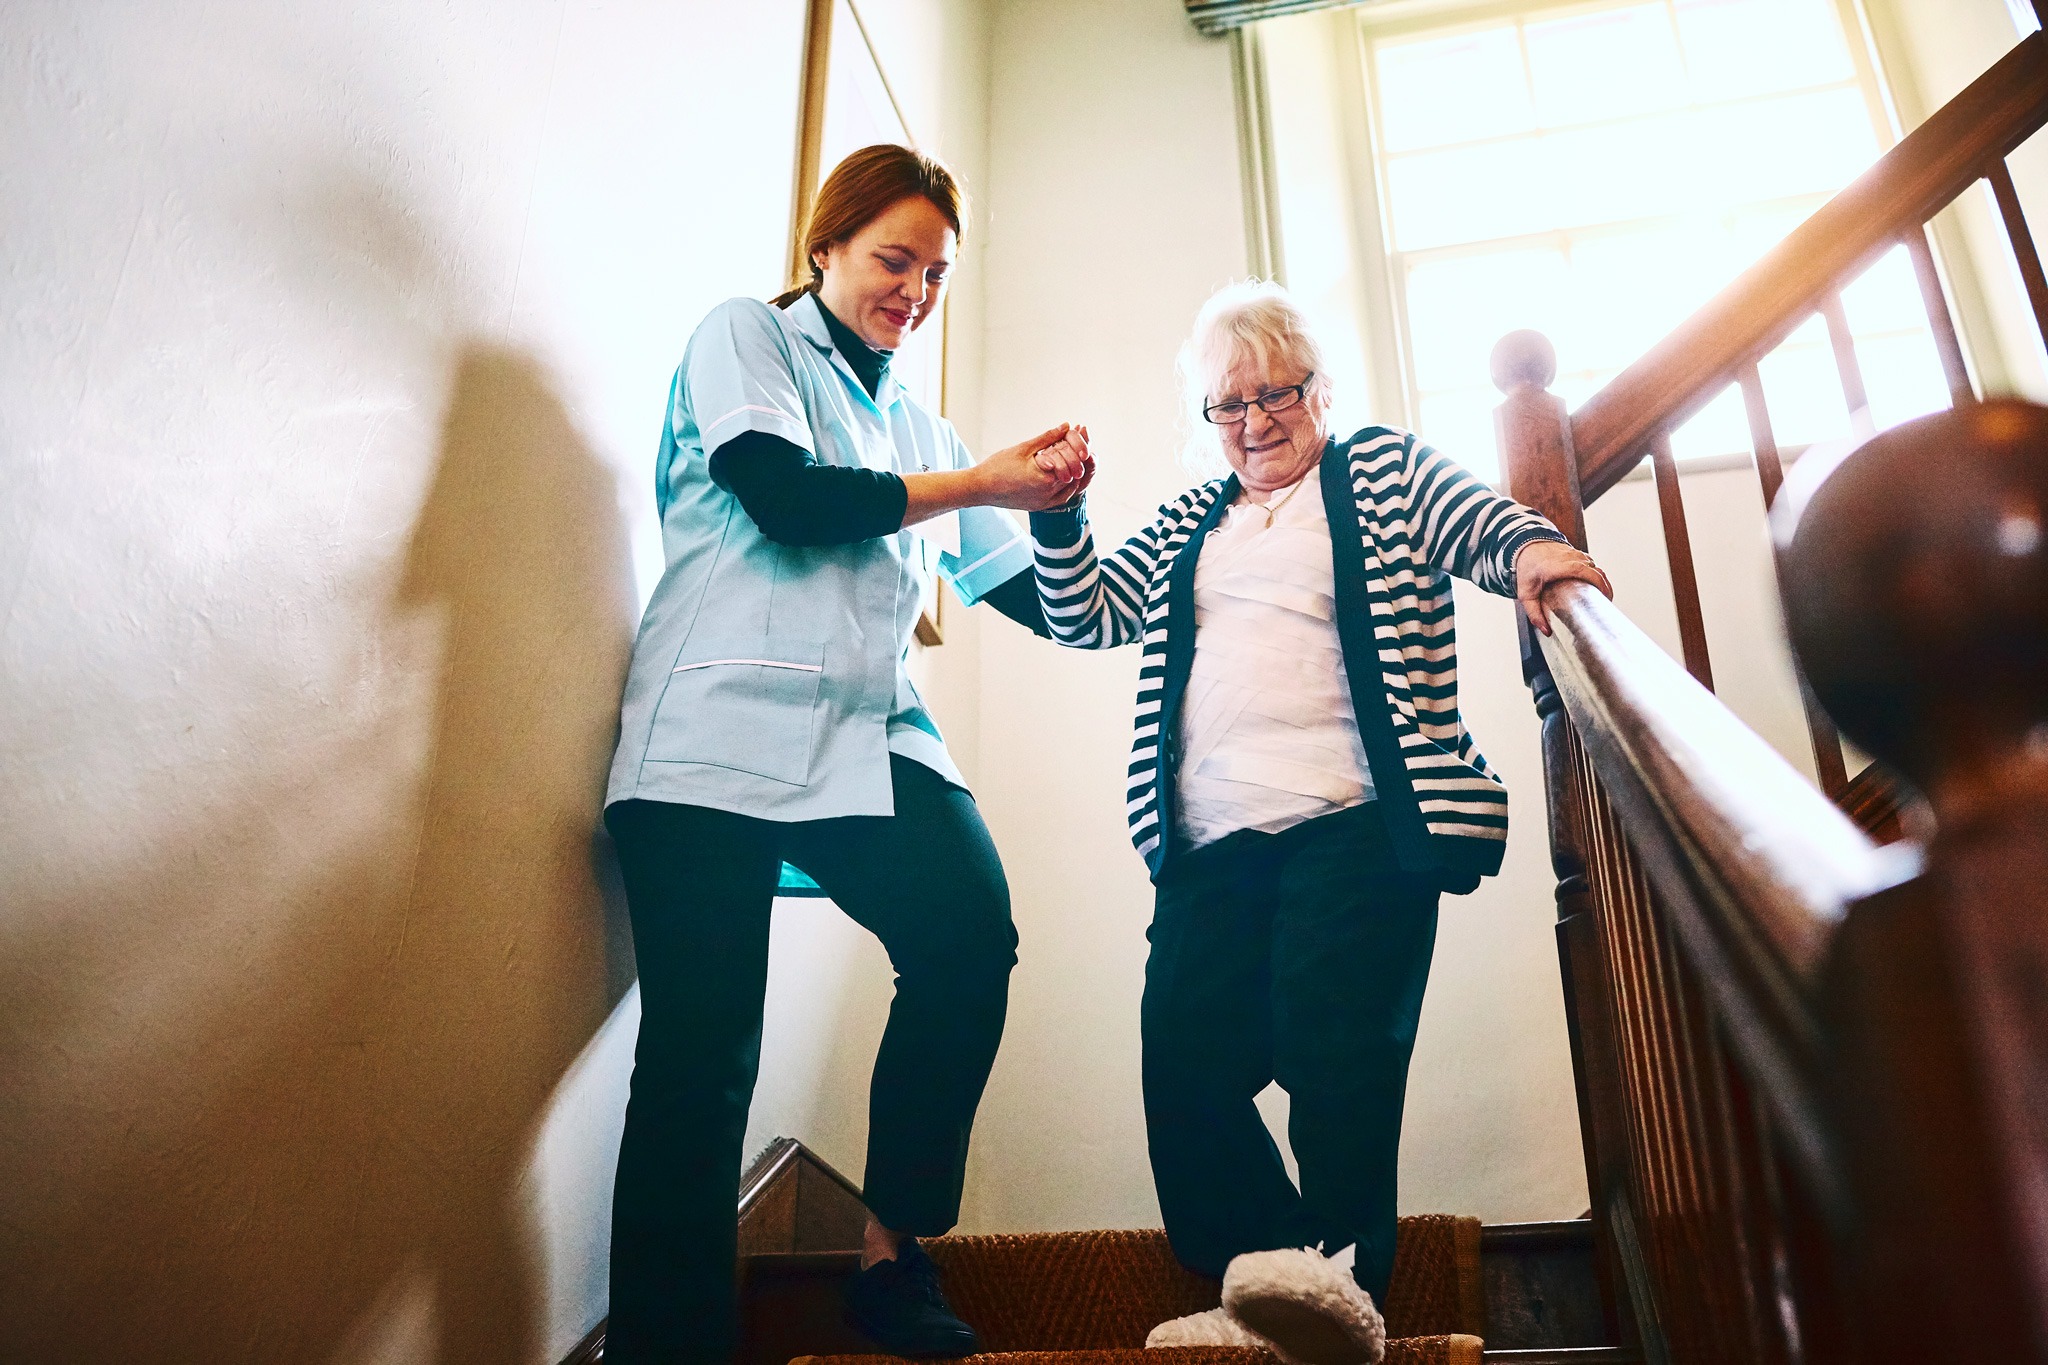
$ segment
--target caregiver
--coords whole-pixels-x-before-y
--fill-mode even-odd
[[[785,861],[803,871],[887,949],[898,983],[873,1072],[864,1192],[870,1214],[863,1269],[846,1290],[849,1319],[890,1352],[966,1355],[978,1342],[947,1306],[916,1236],[945,1233],[957,1220],[970,1129],[1002,1032],[1016,944],[1006,880],[988,831],[904,669],[924,574],[935,568],[968,604],[989,596],[1041,632],[1027,539],[1001,507],[1035,510],[1070,502],[1092,474],[1082,433],[1058,427],[976,463],[950,425],[903,391],[889,371],[892,352],[938,311],[965,219],[960,186],[940,163],[903,147],[879,144],[849,155],[824,182],[805,237],[812,278],[775,301],[729,300],[697,327],[674,381],[655,473],[666,568],[646,608],[633,655],[605,815],[623,870],[641,986],[641,1021],[616,1180],[606,1358],[615,1365],[729,1361],[735,1348],[735,1201],[747,1115],[758,1069],[772,902]]]
[[[1181,359],[1191,419],[1214,436],[1230,472],[1185,491],[1124,545],[1099,560],[1083,509],[1033,513],[1038,585],[1054,639],[1079,648],[1143,644],[1127,815],[1157,887],[1141,1013],[1142,1078],[1151,1162],[1167,1234],[1182,1263],[1225,1281],[1224,1309],[1161,1328],[1153,1344],[1239,1344],[1248,1326],[1296,1356],[1316,1360],[1377,1358],[1378,1313],[1394,1260],[1397,1158],[1406,1078],[1435,939],[1440,893],[1469,891],[1501,865],[1507,793],[1468,735],[1458,708],[1451,574],[1519,599],[1533,624],[1547,630],[1541,590],[1566,578],[1606,585],[1602,573],[1539,515],[1501,496],[1410,433],[1375,425],[1339,440],[1328,431],[1329,367],[1305,317],[1282,288],[1253,284],[1223,290],[1201,310]],[[1276,1079],[1291,1097],[1289,1133],[1301,1185],[1291,1182],[1253,1099]],[[1356,1256],[1349,1275],[1299,1248]]]

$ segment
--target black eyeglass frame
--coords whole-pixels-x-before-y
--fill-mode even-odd
[[[1311,371],[1302,381],[1294,385],[1280,387],[1260,394],[1248,402],[1244,400],[1231,400],[1206,406],[1202,411],[1205,421],[1217,425],[1232,425],[1245,420],[1253,403],[1269,415],[1290,409],[1305,400],[1306,390],[1317,376]],[[1215,414],[1226,408],[1239,408],[1235,416],[1221,417]],[[1293,395],[1278,404],[1268,401],[1284,395]]]

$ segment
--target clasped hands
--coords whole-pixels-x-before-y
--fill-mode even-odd
[[[1086,427],[1064,423],[1016,445],[996,451],[973,468],[984,482],[983,497],[987,504],[1025,511],[1042,511],[1067,504],[1091,483],[1095,467],[1089,447]]]

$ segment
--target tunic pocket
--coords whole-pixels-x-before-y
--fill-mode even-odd
[[[826,650],[824,642],[775,636],[692,638],[680,652],[654,716],[653,732],[646,756],[649,760],[700,763],[737,770],[799,786],[808,782]]]

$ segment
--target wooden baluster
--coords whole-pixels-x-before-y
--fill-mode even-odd
[[[1685,1087],[1701,1203],[1699,1216],[1735,1297],[1719,1313],[1723,1347],[1719,1358],[1737,1358],[1765,1365],[1791,1365],[1773,1307],[1772,1277],[1768,1274],[1770,1227],[1752,1220],[1746,1144],[1751,1137],[1733,1132],[1725,1081],[1728,1067],[1719,1033],[1696,971],[1676,946],[1675,935],[1667,928],[1665,939],[1671,974],[1677,989],[1677,1017],[1681,1032]]]
[[[1929,242],[1928,230],[1924,227],[1905,236],[1904,242],[1912,258],[1924,305],[1951,394],[1952,404],[1957,405],[1973,401],[1976,396],[1949,305]]]
[[[1860,436],[1870,434],[1876,429],[1870,413],[1867,393],[1851,334],[1839,293],[1831,292],[1825,296],[1820,311],[1825,321],[1853,431]]]
[[[1679,480],[1667,433],[1659,433],[1652,442],[1651,454],[1685,666],[1688,672],[1708,690],[1714,689],[1695,569]]]
[[[1752,361],[1740,368],[1738,378],[1744,402],[1765,509],[1770,510],[1783,483],[1782,461],[1769,415],[1766,398],[1757,364]]]
[[[1797,1363],[1805,1359],[1799,1317],[1790,1288],[1790,1272],[1783,1207],[1777,1183],[1772,1137],[1767,1117],[1754,1102],[1749,1080],[1728,1055],[1725,1042],[1717,1049],[1717,1102],[1723,1140],[1731,1154],[1731,1182],[1736,1194],[1732,1201],[1743,1233],[1743,1246],[1751,1291],[1769,1298],[1758,1306],[1759,1314],[1773,1330],[1766,1332],[1767,1347],[1775,1360]]]
[[[2008,238],[2026,288],[2044,345],[2048,345],[2048,275],[2044,275],[2043,265],[2026,223],[2021,204],[2005,163],[2001,160],[1994,164],[1987,175],[2002,215]]]
[[[1780,457],[1757,364],[1750,362],[1742,367],[1738,377],[1744,399],[1764,504],[1767,511],[1773,506],[1783,479]],[[1849,784],[1840,738],[1832,722],[1802,677],[1799,684],[1819,785],[1831,799],[1838,800]]]

